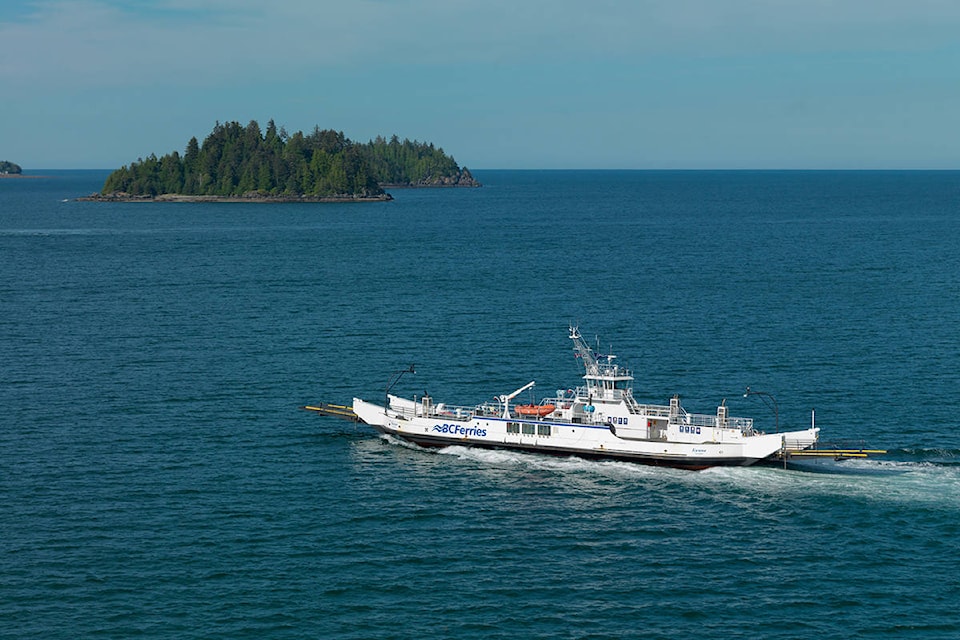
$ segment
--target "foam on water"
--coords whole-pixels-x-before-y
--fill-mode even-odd
[[[960,469],[930,463],[875,460],[849,460],[843,462],[843,473],[814,473],[765,467],[716,467],[699,472],[695,472],[616,461],[598,461],[572,457],[557,457],[517,451],[484,449],[466,446],[451,446],[435,450],[427,450],[387,435],[386,441],[431,455],[450,455],[460,460],[478,463],[483,467],[502,467],[549,472],[563,476],[564,482],[597,477],[618,481],[626,488],[642,482],[660,486],[674,484],[678,487],[718,490],[748,491],[750,495],[781,499],[800,497],[854,498],[890,504],[922,505],[960,512]],[[472,469],[474,465],[461,468]]]

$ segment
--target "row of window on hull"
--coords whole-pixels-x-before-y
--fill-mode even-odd
[[[551,435],[551,425],[536,424],[528,423],[522,423],[508,422],[506,425],[506,430],[508,434],[521,434],[526,435],[549,436]]]

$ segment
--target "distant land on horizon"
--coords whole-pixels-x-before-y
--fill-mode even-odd
[[[392,199],[382,187],[480,187],[466,167],[460,167],[453,158],[431,143],[401,140],[395,134],[388,140],[380,136],[364,144],[351,141],[341,132],[315,127],[308,136],[299,131],[291,135],[270,120],[264,133],[255,119],[244,127],[237,122],[217,123],[201,145],[194,136],[188,142],[183,156],[174,151],[159,158],[154,154],[113,171],[107,178],[101,191],[81,199],[107,201],[303,201],[380,201]]]
[[[22,168],[15,163],[8,161],[0,161],[0,175],[22,175]]]

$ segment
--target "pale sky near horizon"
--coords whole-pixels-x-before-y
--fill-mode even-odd
[[[472,169],[518,168],[725,169],[960,169],[960,2],[949,0],[640,0],[636,1],[442,0],[74,0],[0,1],[0,157],[30,169],[116,168],[152,153],[182,152],[191,135],[202,141],[217,121],[274,121],[289,131],[334,128],[357,142],[390,135],[432,142]]]

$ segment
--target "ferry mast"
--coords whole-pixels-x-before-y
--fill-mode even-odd
[[[587,345],[579,331],[578,327],[574,326],[569,326],[570,338],[574,343],[575,356],[581,360],[585,367],[587,375],[599,375],[599,364],[591,347]]]
[[[618,403],[622,401],[626,403],[628,409],[632,414],[638,412],[637,404],[632,395],[632,383],[634,379],[629,369],[621,367],[613,362],[616,356],[612,355],[600,356],[585,342],[577,327],[569,326],[570,338],[574,344],[575,357],[582,361],[585,368],[585,373],[584,377],[588,398]],[[606,362],[601,361],[600,358],[605,358]]]

